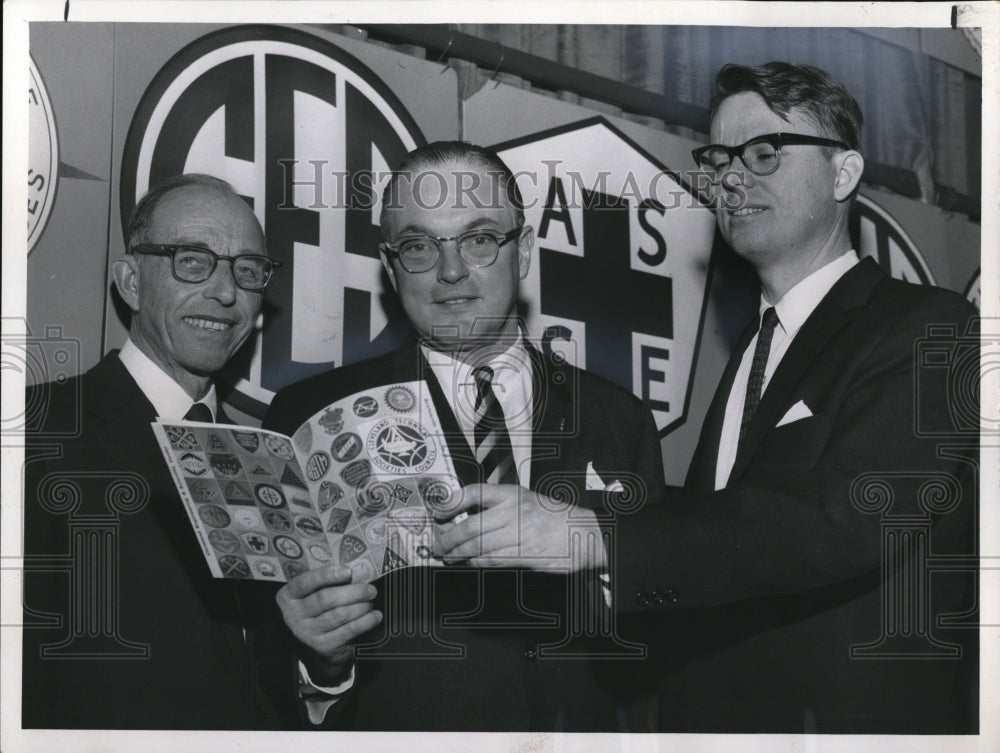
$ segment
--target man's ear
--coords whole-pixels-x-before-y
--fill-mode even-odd
[[[860,153],[852,150],[835,155],[835,164],[837,169],[834,186],[834,193],[836,201],[844,201],[852,195],[859,183],[864,169],[864,159]]]
[[[530,226],[523,226],[518,242],[519,279],[525,279],[529,271],[532,256],[531,254],[534,242],[534,229]]]
[[[386,250],[384,244],[379,244],[379,253],[382,264],[388,276],[393,289],[398,293],[398,287],[395,272],[390,261]]]
[[[133,312],[138,312],[140,300],[139,290],[140,282],[140,273],[138,260],[136,256],[131,254],[126,254],[116,259],[112,265],[112,271],[114,283],[121,297]]]

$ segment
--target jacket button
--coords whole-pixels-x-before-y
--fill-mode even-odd
[[[650,593],[650,598],[653,604],[660,606],[664,604],[666,600],[663,593],[662,594],[659,590],[655,590]]]
[[[667,589],[665,595],[666,600],[673,604],[679,602],[679,594],[671,589]]]
[[[524,651],[524,656],[527,661],[532,662],[536,660],[537,656],[537,651],[530,648]]]
[[[649,599],[648,595],[644,592],[638,592],[636,595],[636,601],[637,605],[644,607],[649,605]]]

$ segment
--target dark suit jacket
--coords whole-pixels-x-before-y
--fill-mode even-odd
[[[621,656],[612,630],[590,630],[589,641],[581,639],[588,630],[583,617],[606,616],[594,572],[580,578],[526,571],[448,567],[405,569],[376,580],[385,620],[358,650],[356,687],[336,710],[336,725],[344,728],[389,730],[552,731],[614,730],[628,727],[614,688],[601,687],[592,663],[580,658],[581,646]],[[662,462],[652,417],[635,397],[591,374],[543,357],[532,349],[534,392],[531,488],[596,508],[603,506],[603,494],[585,490],[587,462],[591,462],[606,483],[619,478],[639,495],[662,490]],[[480,482],[480,470],[437,381],[414,341],[385,356],[338,369],[281,390],[272,402],[264,426],[290,433],[330,402],[367,388],[425,377],[462,483]],[[608,659],[601,665],[622,664],[621,678],[636,661]]]
[[[261,686],[262,666],[251,657],[268,657],[269,649],[251,651],[252,643],[262,638],[267,616],[276,617],[273,593],[255,582],[238,591],[232,582],[212,579],[150,427],[156,413],[114,352],[88,372],[61,385],[48,384],[28,390],[28,405],[44,406],[42,433],[29,438],[25,471],[25,610],[22,726],[48,728],[227,729],[276,728],[287,723]]]
[[[688,488],[643,518],[621,521],[617,604],[638,610],[665,640],[659,644],[661,661],[670,669],[662,684],[660,724],[664,730],[734,732],[905,732],[918,733],[973,732],[977,723],[977,636],[974,613],[957,620],[963,627],[949,629],[936,622],[942,615],[975,609],[973,562],[958,559],[952,564],[967,572],[940,570],[928,576],[927,556],[976,554],[976,433],[958,431],[951,436],[928,436],[926,428],[947,426],[963,415],[978,416],[978,351],[966,336],[973,307],[952,292],[893,281],[871,260],[864,260],[837,282],[804,324],[769,382],[725,490],[714,491],[715,462],[724,412],[733,377],[752,332],[737,346],[710,408],[688,477]],[[813,416],[778,426],[787,410],[803,400]],[[926,346],[929,323],[954,329]],[[883,636],[894,637],[876,648],[852,654],[852,648],[881,641]]]

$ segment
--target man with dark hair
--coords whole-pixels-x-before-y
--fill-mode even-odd
[[[289,582],[277,595],[286,623],[299,642],[310,681],[330,690],[326,723],[347,729],[509,731],[628,730],[618,697],[599,685],[586,658],[598,638],[605,653],[628,654],[611,630],[597,631],[585,626],[609,625],[601,576],[609,560],[602,533],[605,495],[627,485],[638,495],[659,495],[664,480],[653,418],[633,395],[530,345],[517,316],[519,282],[528,274],[534,236],[524,219],[514,177],[494,152],[457,141],[423,146],[408,155],[385,190],[381,222],[385,240],[380,249],[385,270],[418,337],[387,356],[337,369],[280,391],[270,406],[264,425],[289,433],[329,403],[365,389],[378,396],[394,383],[423,379],[438,416],[463,491],[462,500],[440,517],[435,552],[450,566],[410,568],[388,573],[373,584],[353,583],[350,569],[341,565],[310,571]]]
[[[684,490],[642,517],[619,521],[619,555],[612,568],[617,603],[646,615],[672,668],[662,680],[660,729],[676,731],[803,733],[971,733],[977,729],[977,654],[974,578],[968,572],[929,574],[928,553],[966,557],[975,553],[977,430],[941,437],[918,432],[916,416],[937,426],[949,421],[948,381],[922,378],[916,356],[932,325],[956,347],[969,335],[975,310],[957,294],[890,279],[871,258],[859,261],[848,234],[848,213],[865,165],[860,150],[860,109],[842,85],[815,67],[773,63],[756,68],[728,65],[719,72],[711,122],[711,144],[694,150],[695,161],[714,178],[718,227],[730,247],[756,270],[761,289],[760,314],[738,342],[709,409]],[[978,417],[977,389],[960,408]]]
[[[213,378],[253,331],[268,280],[278,263],[268,256],[264,235],[254,214],[228,184],[210,176],[193,174],[176,177],[152,189],[137,205],[128,228],[126,254],[112,262],[114,285],[131,312],[128,341],[80,377],[29,388],[26,402],[46,412],[40,431],[28,435],[25,474],[25,610],[22,716],[23,727],[125,729],[241,729],[286,727],[296,712],[268,695],[274,684],[261,681],[261,662],[275,648],[260,633],[273,618],[273,593],[253,586],[239,592],[232,582],[213,579],[149,424],[157,418],[228,422],[218,405]]]

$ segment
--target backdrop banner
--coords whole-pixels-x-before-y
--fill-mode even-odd
[[[258,25],[32,23],[31,28],[28,326],[31,333],[80,343],[67,372],[83,371],[126,339],[127,311],[109,285],[111,261],[124,251],[123,226],[137,199],[152,185],[179,172],[205,172],[227,179],[254,209],[267,234],[269,252],[285,264],[267,291],[262,327],[228,368],[226,401],[239,419],[256,423],[277,389],[314,373],[383,353],[399,344],[409,330],[378,260],[380,193],[390,168],[408,150],[427,141],[458,138],[495,147],[515,172],[537,240],[529,275],[523,284],[523,316],[531,338],[637,394],[653,412],[660,432],[668,482],[681,484],[708,405],[733,344],[756,308],[753,273],[724,246],[715,230],[713,215],[697,198],[705,186],[689,155],[699,142],[552,97],[491,81],[462,102],[455,69],[317,27]],[[865,186],[858,199],[852,229],[859,253],[873,256],[896,277],[953,288],[979,303],[979,227],[963,217]],[[52,378],[42,370],[28,382]]]

